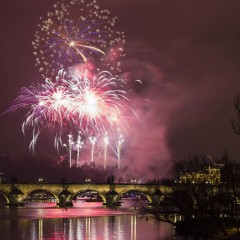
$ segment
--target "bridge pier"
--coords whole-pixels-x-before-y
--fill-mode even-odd
[[[117,201],[118,195],[118,193],[114,190],[110,190],[106,195],[106,203],[104,203],[104,205],[109,206],[119,206],[121,205],[120,202]]]
[[[57,205],[61,207],[71,207],[73,206],[72,199],[72,194],[67,190],[63,190],[59,195],[59,203]]]
[[[125,193],[129,191],[136,191],[141,192],[145,194],[148,200],[149,204],[153,203],[161,204],[163,198],[161,193],[168,193],[172,191],[170,187],[148,184],[116,184],[112,181],[106,184],[92,184],[58,183],[48,183],[50,184],[44,183],[40,184],[22,183],[15,184],[11,183],[0,183],[0,193],[6,198],[7,206],[23,206],[25,203],[25,198],[32,192],[37,190],[41,190],[46,191],[53,194],[57,201],[57,205],[64,207],[69,206],[73,206],[72,199],[78,192],[90,191],[94,191],[98,192],[103,199],[104,205],[109,206],[120,206],[120,197]]]
[[[106,203],[104,203],[104,205],[109,206],[119,206],[121,205],[119,201],[117,201],[119,195],[115,190],[115,184],[113,183],[111,184],[110,185],[110,190],[111,191],[107,192],[106,197]]]
[[[163,200],[163,196],[164,196],[162,192],[158,189],[156,189],[154,193],[153,193],[151,197],[152,201],[153,202],[148,205],[159,205],[161,204]]]
[[[22,191],[15,187],[14,187],[12,191],[10,192],[8,196],[9,200],[9,203],[7,203],[8,206],[13,207],[24,206],[24,195]]]

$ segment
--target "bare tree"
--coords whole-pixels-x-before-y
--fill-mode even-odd
[[[231,123],[234,131],[236,134],[240,135],[240,95],[237,95],[234,99],[234,107],[236,112],[236,116],[237,115],[235,119],[231,119]]]
[[[192,231],[198,234],[205,234],[210,236],[217,232],[221,232],[225,236],[227,233],[225,227],[225,223],[222,214],[223,210],[229,212],[230,210],[229,198],[226,197],[226,192],[227,186],[220,181],[210,181],[216,177],[214,175],[214,171],[210,171],[209,165],[213,165],[216,166],[212,160],[203,156],[199,157],[196,156],[184,162],[178,163],[173,170],[176,170],[179,175],[176,182],[172,181],[171,192],[164,195],[163,200],[160,204],[144,208],[145,213],[153,215],[157,220],[170,223],[176,226],[176,231],[183,229]],[[183,220],[175,223],[172,215],[176,213],[181,215]],[[184,179],[180,177],[184,175]]]
[[[239,214],[239,208],[240,188],[240,164],[230,160],[227,154],[226,153],[223,159],[224,165],[224,167],[222,173],[222,180],[225,186],[226,187],[225,192],[228,196],[230,205],[231,207],[229,211],[231,217],[235,222],[235,224],[239,232],[240,223]]]

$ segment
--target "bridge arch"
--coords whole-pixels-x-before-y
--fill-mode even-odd
[[[3,198],[6,200],[6,204],[9,204],[9,199],[6,194],[0,191],[0,195],[4,197]]]
[[[130,190],[132,189],[127,189],[127,190],[119,192],[118,193],[117,201],[121,201],[120,200],[123,196],[125,194],[132,192],[143,194],[145,195],[147,199],[149,204],[153,203],[152,202],[152,198],[149,192],[143,191],[142,191],[139,189],[134,189]]]
[[[95,192],[100,195],[100,196],[105,204],[106,202],[106,198],[104,194],[95,189],[87,188],[89,189],[83,189],[78,191],[73,194],[72,193],[71,200],[72,200],[79,194],[81,194],[89,192]]]
[[[51,190],[41,188],[37,188],[35,189],[34,189],[25,193],[25,197],[28,198],[26,197],[32,193],[37,192],[46,192],[50,194],[55,197],[57,205],[59,202],[59,196],[51,191]]]

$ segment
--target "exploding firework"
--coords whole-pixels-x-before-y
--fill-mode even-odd
[[[67,73],[63,71],[59,71],[59,74],[56,78],[56,82],[46,79],[44,84],[33,84],[29,87],[24,87],[20,90],[20,94],[13,102],[11,106],[8,111],[13,112],[19,109],[26,109],[27,111],[22,126],[23,134],[27,128],[33,128],[33,136],[32,140],[30,144],[30,148],[34,149],[37,140],[42,130],[46,128],[50,128],[56,132],[56,140],[61,132],[62,127],[71,121],[71,113],[70,115],[71,107],[71,99],[72,97],[69,93],[68,87],[66,83],[69,80],[65,79]],[[56,147],[58,142],[59,141],[55,141]]]
[[[46,80],[44,84],[34,84],[29,87],[22,88],[18,97],[13,102],[8,111],[13,112],[24,107],[27,111],[22,127],[24,132],[29,127],[33,129],[33,137],[30,146],[33,150],[41,130],[48,129],[55,133],[55,145],[58,149],[58,144],[61,143],[61,136],[63,129],[72,129],[80,131],[86,136],[93,136],[97,134],[102,133],[117,127],[126,128],[127,123],[125,119],[127,115],[136,115],[130,106],[126,84],[123,80],[114,78],[111,73],[105,71],[100,73],[92,78],[88,78],[86,73],[84,76],[76,76],[68,75],[65,71],[61,70],[56,78],[56,81]],[[71,144],[69,144],[69,152],[71,149]]]
[[[125,123],[124,119],[127,114],[129,114],[129,109],[133,114],[134,112],[130,106],[128,97],[128,93],[126,90],[126,84],[123,80],[119,79],[113,77],[111,73],[104,71],[90,79],[86,76],[82,77],[77,76],[73,77],[68,82],[70,91],[73,97],[71,114],[74,120],[74,125],[79,126],[81,131],[88,135],[91,134],[95,135],[97,133],[103,132],[115,126],[121,125],[123,128]]]
[[[42,22],[39,24],[39,28],[35,35],[35,39],[33,43],[34,53],[36,56],[36,64],[39,68],[39,70],[44,78],[47,76],[54,76],[60,69],[82,63],[87,64],[93,63],[97,67],[103,67],[115,72],[120,72],[120,62],[117,60],[123,55],[123,47],[125,40],[124,33],[114,30],[116,21],[116,17],[112,17],[108,10],[101,10],[96,1],[73,0],[69,1],[65,0],[54,5],[55,10],[48,13],[45,19],[41,18]]]

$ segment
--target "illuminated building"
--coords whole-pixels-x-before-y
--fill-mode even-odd
[[[223,164],[214,164],[214,165],[207,167],[209,168],[204,168],[203,171],[192,172],[188,172],[180,175],[179,179],[179,183],[191,183],[195,184],[204,182],[207,184],[209,184],[216,185],[221,183],[221,169],[223,168]]]

